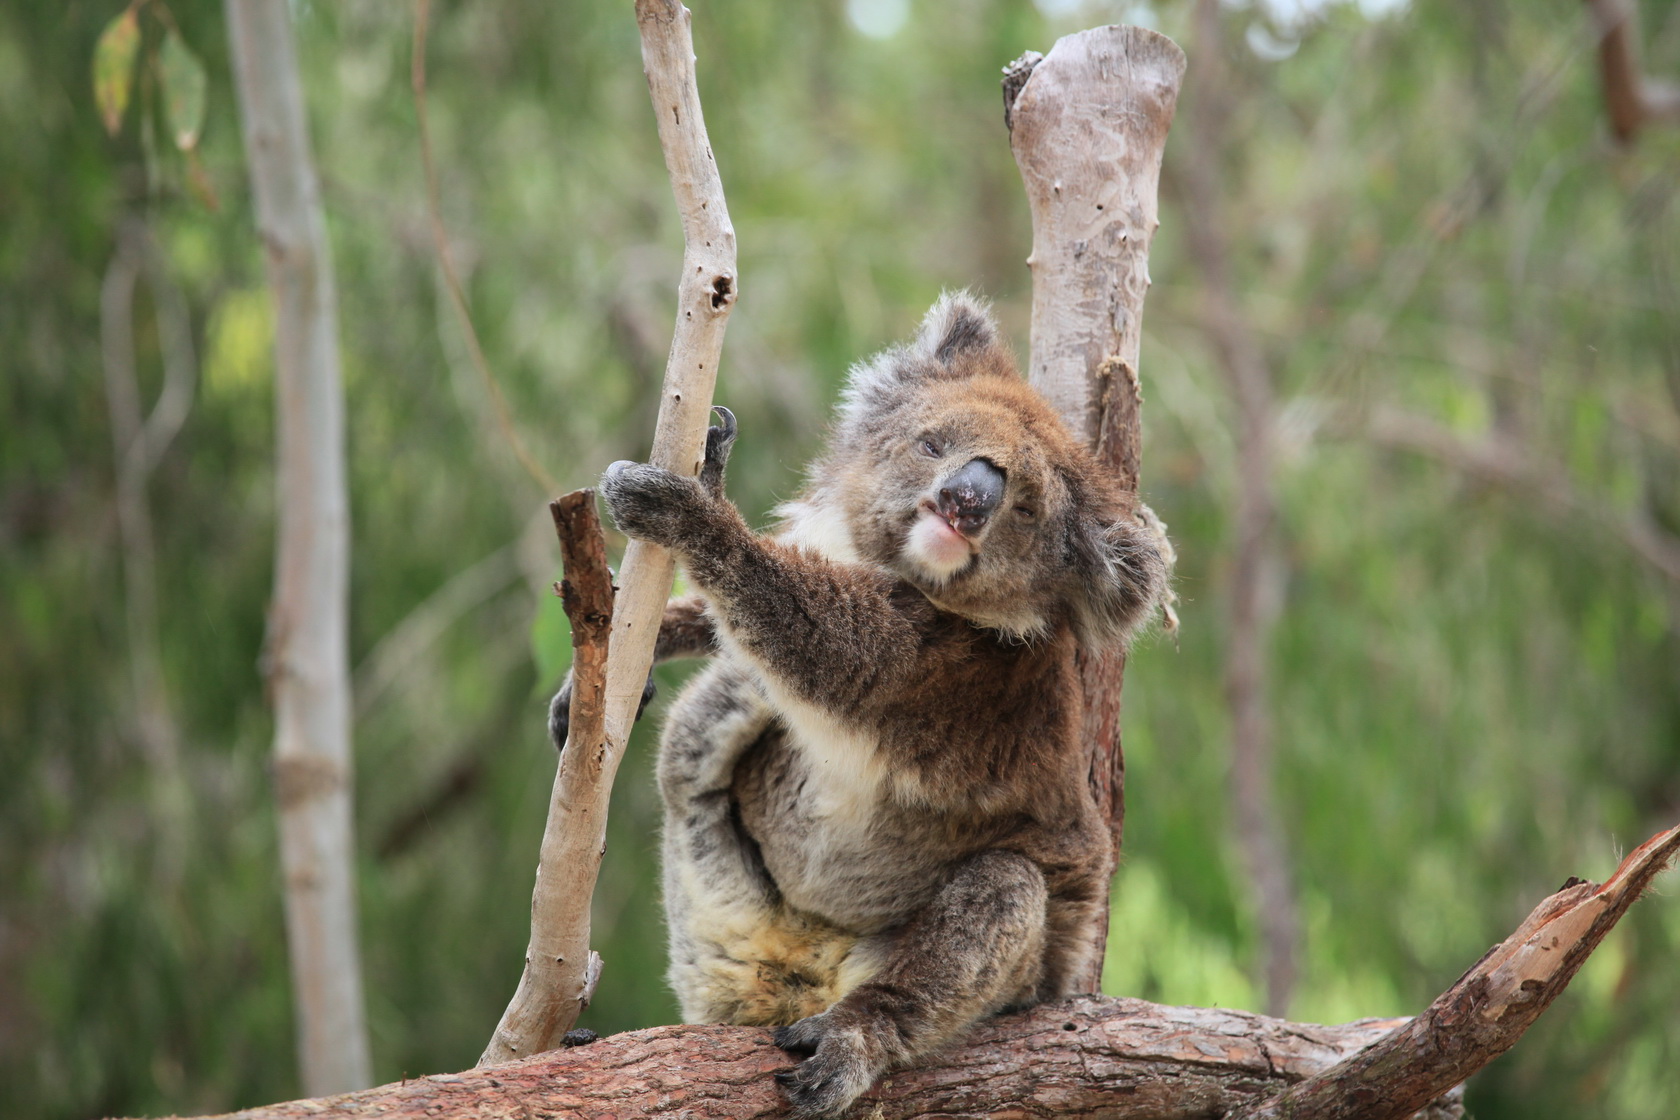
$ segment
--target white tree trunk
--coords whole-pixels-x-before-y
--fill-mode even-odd
[[[345,483],[343,402],[338,353],[335,291],[317,178],[313,169],[287,0],[226,0],[231,50],[257,220],[275,306],[279,516],[276,585],[269,621],[265,665],[276,718],[275,777],[279,808],[286,919],[303,1087],[311,1097],[361,1088],[371,1083],[357,936],[351,808],[350,703],[347,645],[348,502]]]

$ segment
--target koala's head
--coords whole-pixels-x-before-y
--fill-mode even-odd
[[[1023,381],[983,304],[961,292],[940,298],[913,341],[854,367],[827,455],[815,466],[805,498],[787,505],[792,539],[889,568],[942,608],[983,626],[1023,640],[1044,636],[1065,623],[1090,647],[1121,643],[1156,603],[1168,576],[1157,538],[1137,520],[1137,500],[1103,471],[1042,398]]]

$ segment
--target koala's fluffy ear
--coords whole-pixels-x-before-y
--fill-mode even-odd
[[[1069,597],[1074,613],[1074,625],[1082,644],[1093,650],[1124,645],[1147,621],[1166,593],[1171,574],[1170,546],[1157,530],[1129,512],[1114,520],[1087,518],[1074,528],[1071,549],[1075,558],[1074,586]]]
[[[936,363],[949,369],[959,364],[962,358],[975,356],[998,348],[996,327],[985,302],[966,291],[944,293],[926,315],[910,348],[918,358]]]
[[[845,397],[846,412],[854,417],[888,401],[898,390],[926,381],[959,379],[982,375],[1019,377],[1012,358],[1000,339],[987,304],[969,292],[945,292],[926,315],[914,339],[908,344],[890,349],[851,369]]]

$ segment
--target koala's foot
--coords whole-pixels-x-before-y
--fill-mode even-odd
[[[548,717],[548,727],[552,743],[557,751],[563,750],[569,731],[569,711],[573,690],[573,677],[569,670],[562,685],[551,701]],[[657,686],[650,670],[637,710],[636,719],[640,720],[647,707],[657,694]]]
[[[828,1011],[775,1030],[774,1041],[777,1046],[794,1053],[810,1055],[793,1068],[775,1074],[790,1102],[794,1120],[831,1120],[842,1115],[885,1071],[886,1063],[879,1058],[859,1027],[841,1024]]]
[[[700,478],[702,484],[713,497],[719,498],[723,497],[723,482],[725,467],[738,431],[735,415],[727,408],[716,404],[712,410],[718,416],[719,424],[708,427],[705,445],[705,452]]]

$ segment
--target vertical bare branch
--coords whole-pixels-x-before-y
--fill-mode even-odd
[[[358,949],[351,808],[350,701],[347,643],[348,507],[344,458],[344,411],[337,342],[336,295],[317,177],[312,162],[287,0],[227,0],[231,54],[258,225],[276,312],[279,526],[276,589],[269,620],[266,665],[276,718],[275,777],[279,804],[287,925],[303,1084],[312,1096],[360,1088],[371,1081]]]
[[[1231,610],[1227,640],[1226,692],[1231,722],[1231,791],[1237,836],[1262,936],[1267,1013],[1285,1015],[1296,979],[1299,924],[1287,845],[1276,805],[1268,664],[1278,577],[1272,442],[1276,413],[1272,377],[1263,346],[1241,308],[1232,269],[1231,241],[1224,220],[1218,164],[1226,145],[1231,104],[1218,0],[1199,0],[1194,13],[1198,54],[1189,74],[1187,116],[1191,140],[1178,164],[1183,188],[1186,234],[1192,256],[1202,274],[1207,333],[1236,407],[1239,488],[1234,516],[1236,538],[1230,578]]]
[[[636,0],[644,66],[669,175],[683,225],[685,246],[678,292],[678,314],[662,391],[650,461],[673,472],[698,475],[724,330],[737,293],[734,234],[700,108],[689,11],[674,0]],[[583,830],[571,839],[588,838],[583,865],[568,877],[567,898],[553,900],[551,913],[567,915],[564,934],[541,935],[567,970],[583,960],[589,944],[588,911],[605,842],[605,823],[610,790],[638,709],[674,570],[674,559],[666,549],[632,540],[622,566],[621,590],[613,609],[602,711],[604,730],[592,746],[579,738],[575,722],[564,758],[589,754],[588,805],[566,795],[565,811],[576,819],[564,827]],[[530,1054],[531,1039],[499,1028],[479,1064]],[[513,1017],[523,1002],[518,992],[507,1014]],[[546,1046],[557,1044],[558,1035],[545,1028]],[[557,783],[565,780],[569,764],[563,763]],[[532,945],[538,945],[539,933],[534,920]]]
[[[1010,68],[1005,77],[1006,120],[1033,216],[1033,308],[1029,379],[1131,490],[1138,486],[1141,394],[1137,373],[1143,303],[1149,284],[1147,256],[1157,223],[1157,187],[1166,139],[1185,65],[1183,52],[1164,36],[1136,27],[1103,27],[1062,38],[1041,61],[1029,54]],[[1118,726],[1125,655],[1117,651],[1080,658],[1093,793],[1112,830],[1112,861],[1118,858],[1123,820],[1124,765]],[[1106,917],[1084,983],[1084,990],[1099,991]]]

